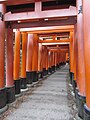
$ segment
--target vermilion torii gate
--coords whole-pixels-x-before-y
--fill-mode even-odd
[[[39,77],[41,77],[41,78],[46,75],[50,72],[55,71],[55,67],[59,67],[61,64],[66,63],[66,53],[70,53],[70,66],[71,84],[73,85],[77,103],[78,107],[78,115],[85,120],[89,120],[90,118],[90,99],[89,90],[90,92],[89,86],[90,82],[89,81],[89,18],[90,20],[89,13],[89,8],[90,2],[87,0],[78,0],[76,1],[77,5],[77,13],[76,11],[76,7],[72,7],[72,6],[67,9],[51,10],[47,11],[49,10],[42,11],[42,3],[41,1],[35,2],[35,10],[32,12],[25,12],[17,13],[7,12],[6,7],[8,5],[15,5],[23,3],[24,4],[29,3],[25,1],[8,0],[4,1],[0,1],[0,109],[4,107],[8,103],[12,103],[15,99],[15,94],[20,94],[22,87],[22,89],[26,89],[27,88],[27,84],[32,84],[33,82],[37,82]],[[55,40],[55,36],[54,35],[53,40],[47,40],[43,41],[39,39],[39,34],[46,33],[50,34],[54,32],[58,32],[56,33],[65,32],[69,32],[70,34],[68,39],[62,40],[62,39],[59,41]],[[65,45],[67,42],[70,43],[69,47],[70,49],[61,48],[63,41]],[[5,64],[3,63],[6,61],[6,80],[4,75],[5,71],[4,68]],[[48,46],[48,45],[53,43],[56,45],[55,48]],[[15,33],[15,37],[13,39],[13,29],[16,29]],[[6,44],[6,60],[5,58],[5,42]],[[46,23],[45,19],[49,19]],[[36,29],[30,27],[37,27]],[[20,56],[21,54],[22,58],[21,60]],[[34,2],[31,0],[30,3]],[[52,19],[56,19],[57,20],[56,21]],[[58,21],[56,18],[60,19]],[[17,23],[20,22],[20,24]],[[57,46],[58,44],[59,48]],[[41,26],[42,28],[39,27]],[[24,29],[27,28],[29,29]]]

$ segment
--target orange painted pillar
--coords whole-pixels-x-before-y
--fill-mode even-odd
[[[42,71],[41,68],[41,55],[42,47],[42,43],[39,43],[38,50],[38,72],[41,71]]]
[[[67,51],[66,54],[66,61],[68,64],[68,57],[69,59],[68,55],[69,56]]]
[[[51,69],[53,73],[53,51],[51,49]]]
[[[78,93],[78,81],[77,76],[78,68],[77,70],[78,64],[77,65],[78,56],[77,51],[78,53],[77,48],[77,24],[75,24],[74,27],[74,59],[73,64],[74,72],[74,76],[73,85],[75,96],[76,98],[76,90]]]
[[[47,46],[43,46],[43,76],[46,76],[48,73],[48,51]]]
[[[57,52],[57,68],[59,68],[59,49]]]
[[[60,58],[60,51],[58,51],[58,66],[60,62],[60,60],[59,62]]]
[[[48,72],[50,72],[50,51],[48,49]]]
[[[55,69],[57,69],[57,51],[55,51]]]
[[[32,72],[32,64],[33,50],[33,38],[34,40],[33,34],[28,34],[27,46],[27,50],[26,63],[26,76],[27,82],[28,84],[32,84],[33,80],[32,75],[33,77]]]
[[[15,87],[13,77],[13,30],[11,26],[11,25],[12,24],[8,25],[7,32],[6,47],[6,81],[7,95],[7,101],[8,103],[12,103],[15,99]]]
[[[58,50],[60,51],[60,66],[64,65],[63,64],[63,53],[62,49]]]
[[[53,50],[52,59],[53,63],[52,65],[52,69],[55,73],[55,52]]]
[[[51,68],[53,72],[53,51],[51,49]]]
[[[85,73],[86,83],[85,81],[86,87],[86,105],[84,107],[84,120],[89,120],[90,118],[90,11],[89,13],[90,9],[90,1],[88,0],[83,0],[83,8],[84,22],[84,48],[85,62]]]
[[[60,69],[61,64],[60,63],[61,56],[61,52],[59,48],[58,53],[58,66]]]
[[[5,58],[4,54],[5,56],[4,51],[5,53],[5,23],[1,17],[0,18],[0,109],[4,107],[6,104],[6,92],[4,78],[4,59],[5,61],[4,57]],[[2,14],[3,16],[5,12],[5,5],[1,4],[0,5],[0,11]]]
[[[43,46],[43,76],[47,75],[46,74],[46,58],[47,60],[46,53],[46,46]]]
[[[55,65],[57,71],[57,50],[55,53]]]
[[[74,41],[74,35],[73,31],[71,32],[70,33],[70,43],[69,47],[70,59],[70,83],[73,84],[74,71],[73,65],[74,57],[74,44],[73,39]]]
[[[48,50],[46,45],[46,76],[48,73]]]
[[[33,50],[32,63],[32,68],[33,78],[33,82],[37,82],[38,80],[38,39],[39,39],[37,34],[33,34]]]
[[[15,94],[20,94],[20,46],[21,34],[19,30],[18,29],[15,33],[15,39],[14,52],[14,74],[13,72],[14,77],[15,89]]]
[[[22,52],[21,65],[21,77],[20,75],[21,79],[21,89],[26,89],[27,87],[26,73],[26,61],[27,47],[27,33],[23,32],[22,34],[21,32],[22,38]]]
[[[78,75],[77,73],[78,77],[78,83],[79,91],[77,100],[78,102],[78,114],[82,119],[84,116],[83,110],[85,99],[86,94],[85,89],[85,85],[86,87],[85,82],[85,68],[84,53],[84,38],[83,23],[83,15],[81,11],[79,11],[83,9],[81,8],[82,6],[83,0],[77,0],[77,15],[78,13],[77,18],[77,37],[78,51],[78,64],[77,62],[78,66]]]
[[[49,66],[49,73],[52,73],[52,65],[51,61],[52,61],[51,55],[51,51],[49,50],[48,54],[49,60],[48,62]]]
[[[66,64],[66,52],[64,50],[64,64]]]
[[[62,49],[62,57],[63,59],[62,60],[64,65],[64,51]]]
[[[43,65],[42,67],[43,63],[42,65],[43,59],[42,61],[43,57],[42,54],[43,56],[42,47],[43,49],[42,43],[39,43],[38,50],[38,78],[43,78]]]
[[[64,55],[62,53],[62,49],[60,47],[59,52],[59,66],[62,66],[63,64],[62,58],[63,59],[62,57]]]
[[[55,73],[55,51],[53,49],[53,70]]]
[[[63,57],[63,66],[66,62],[65,59],[66,61],[65,57],[66,59],[65,50],[62,49],[63,55],[62,53]]]

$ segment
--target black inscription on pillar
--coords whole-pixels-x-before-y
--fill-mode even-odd
[[[82,6],[83,5],[79,6],[78,14],[82,14]]]

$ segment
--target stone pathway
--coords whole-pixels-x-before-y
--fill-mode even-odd
[[[66,81],[68,73],[69,72],[68,65],[65,65],[65,66],[60,69],[62,70],[58,70],[53,74],[46,79],[41,82],[43,83],[39,83],[37,88],[23,101],[22,102],[17,109],[16,109],[4,118],[4,120],[74,120],[73,117],[73,115],[71,113],[71,109],[68,104],[67,84]]]

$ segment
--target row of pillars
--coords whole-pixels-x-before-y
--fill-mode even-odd
[[[85,120],[90,120],[90,75],[89,77],[90,71],[90,51],[89,53],[90,47],[90,26],[89,28],[90,21],[89,23],[90,19],[89,11],[90,1],[88,0],[77,0],[77,24],[75,24],[74,29],[75,30],[71,33],[72,35],[70,36],[72,36],[70,40],[71,40],[70,43],[70,73],[71,81],[70,81],[73,86],[76,99],[76,103],[78,108],[78,113],[79,117],[80,117]]]
[[[63,49],[57,50],[48,49],[48,46],[42,46],[42,44],[40,43],[38,43],[39,36],[36,34],[31,34],[24,32],[21,33],[19,30],[17,30],[14,35],[13,30],[11,24],[6,24],[8,25],[6,29],[6,27],[5,22],[0,19],[0,109],[4,107],[8,103],[13,103],[11,102],[15,101],[15,97],[16,93],[17,95],[21,93],[21,89],[27,89],[27,84],[32,84],[35,82],[36,82],[44,76],[48,75],[48,73],[52,73],[53,72],[62,65],[66,63],[67,56],[66,53],[68,54],[68,51]],[[0,10],[4,15],[5,11],[5,6],[0,4]],[[5,72],[6,70],[6,74]]]

